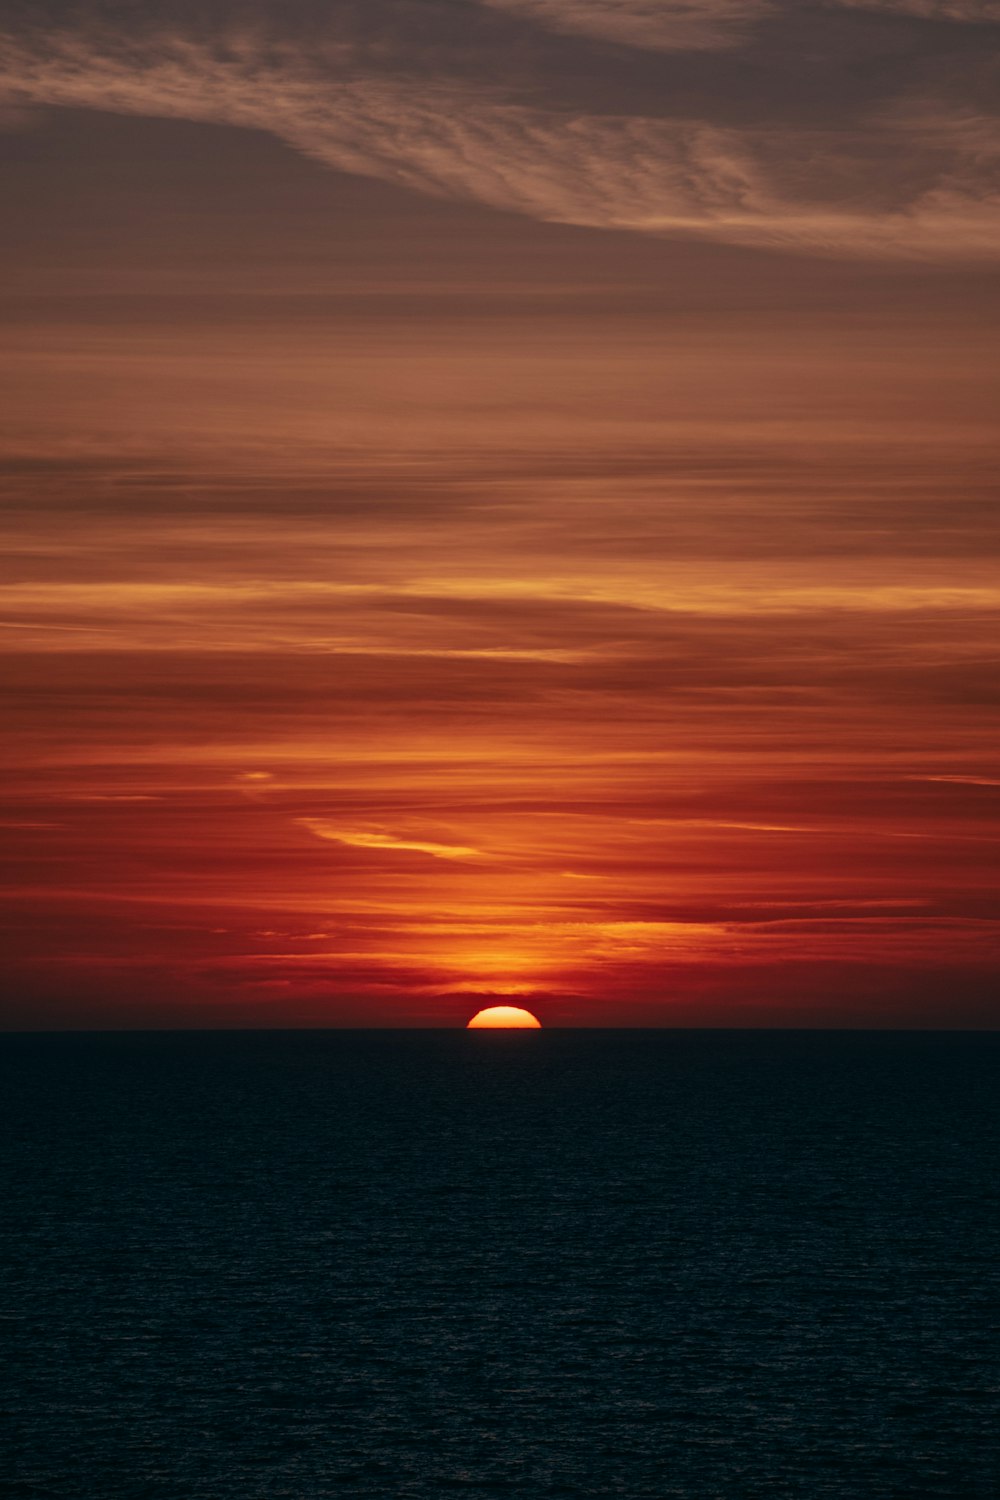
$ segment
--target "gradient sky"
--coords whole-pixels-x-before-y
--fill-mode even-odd
[[[0,1023],[15,1027],[461,1024],[490,997],[514,997],[552,1025],[992,1026],[1000,990],[997,431],[1000,222],[1000,5],[993,0],[379,0],[197,4],[0,2],[0,482],[3,498],[5,724],[2,805],[5,968]]]

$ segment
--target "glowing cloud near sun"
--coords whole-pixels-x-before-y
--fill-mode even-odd
[[[530,1012],[521,1008],[509,1006],[493,1006],[480,1011],[469,1021],[466,1029],[541,1029],[541,1024]]]

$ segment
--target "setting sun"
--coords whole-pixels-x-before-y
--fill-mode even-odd
[[[480,1011],[469,1021],[466,1029],[541,1029],[540,1021],[528,1011],[517,1007],[507,1006],[493,1006]]]

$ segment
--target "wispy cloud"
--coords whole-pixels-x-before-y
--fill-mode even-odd
[[[427,194],[471,201],[553,222],[846,256],[994,260],[1000,245],[1000,187],[995,169],[1000,128],[987,116],[947,132],[938,128],[947,111],[932,107],[822,129],[736,127],[686,113],[670,118],[549,108],[487,97],[461,76],[406,78],[366,72],[361,61],[317,63],[295,48],[259,50],[157,35],[131,44],[87,32],[5,39],[0,92],[13,105],[47,104],[233,125],[269,131],[303,153],[339,170],[387,180]]]
[[[738,46],[746,41],[752,24],[781,12],[776,0],[480,0],[485,6],[519,16],[555,33],[582,35],[644,50],[673,51],[712,50]],[[833,0],[847,9],[882,11],[913,18],[975,24],[1000,20],[999,0]]]
[[[1000,20],[1000,3],[996,0],[838,0],[839,4],[852,9],[862,9],[887,12],[924,19],[968,23],[988,23]]]
[[[434,841],[388,833],[344,829],[325,820],[312,818],[299,818],[298,822],[318,838],[351,847],[381,851],[393,851],[416,852],[442,859],[463,859],[475,856],[481,852],[468,846],[446,844]]]
[[[745,36],[747,24],[774,10],[768,0],[481,0],[487,6],[525,18],[557,33],[578,34],[638,48],[668,51],[705,50],[738,45]]]

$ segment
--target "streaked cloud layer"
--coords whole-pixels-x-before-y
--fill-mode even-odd
[[[3,761],[5,1025],[463,1024],[484,996],[526,996],[546,1024],[982,1025],[994,1023],[1000,936],[997,741],[996,137],[990,12],[972,4],[676,5],[574,0],[263,6],[252,19],[225,6],[68,6],[4,7],[6,123],[0,194],[19,207],[0,246]]]

